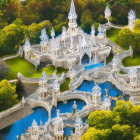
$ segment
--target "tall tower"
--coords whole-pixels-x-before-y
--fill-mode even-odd
[[[41,52],[46,52],[47,51],[47,47],[48,39],[49,38],[47,34],[46,35],[46,30],[45,27],[42,31],[41,29],[41,37],[40,35],[41,43],[40,41],[41,48]]]
[[[77,25],[76,18],[77,20],[77,15],[75,11],[74,1],[72,0],[71,3],[70,11],[68,15],[69,23],[68,22],[70,33],[70,35],[75,36],[73,35],[77,35]]]
[[[38,130],[37,122],[34,120],[31,127],[31,140],[38,140],[39,137]]]
[[[83,132],[83,123],[82,119],[78,116],[75,121],[75,135],[78,139],[82,136]]]
[[[57,116],[54,121],[53,124],[54,128],[54,132],[55,140],[63,140],[63,133],[64,135],[63,126],[63,119],[59,117],[59,112],[61,111],[57,110]]]
[[[30,57],[30,53],[31,47],[30,42],[28,37],[26,37],[25,45],[24,46],[25,58],[25,59],[29,59]]]
[[[108,6],[107,4],[107,6],[104,13],[105,13],[105,17],[108,21],[108,23],[111,16],[111,11]]]
[[[135,24],[136,16],[135,11],[131,9],[129,13],[128,14],[128,27],[133,31]]]
[[[44,99],[45,98],[47,97],[47,80],[45,72],[43,71],[42,75],[39,81],[39,90],[40,98]]]

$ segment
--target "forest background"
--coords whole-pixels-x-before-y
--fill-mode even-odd
[[[53,26],[57,35],[61,33],[62,29],[62,25],[68,27],[68,13],[70,8],[70,4],[71,0],[26,0],[23,2],[16,0],[1,0],[0,3],[0,57],[13,54],[17,52],[19,45],[23,45],[26,37],[29,36],[31,44],[39,44],[40,40],[39,38],[41,29],[46,28],[48,34],[50,37],[50,31]],[[128,13],[130,9],[134,9],[138,18],[140,18],[140,0],[74,0],[76,11],[78,15],[77,23],[85,32],[90,33],[91,26],[94,22],[96,29],[97,29],[99,23],[103,24],[107,22],[104,16],[104,12],[105,8],[108,4],[112,12],[112,16],[110,20],[112,23],[120,25],[128,25]]]

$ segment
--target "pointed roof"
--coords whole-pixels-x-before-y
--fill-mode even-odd
[[[28,37],[26,37],[25,43],[24,47],[25,45],[26,48],[31,47],[30,42]]]
[[[103,31],[101,27],[101,24],[99,23],[98,31],[99,33],[103,33]]]
[[[44,71],[43,72],[41,78],[42,82],[44,80],[46,80],[46,75]]]
[[[70,13],[72,14],[76,14],[75,9],[74,3],[73,0],[71,2]]]
[[[37,121],[36,123],[35,118],[32,124],[32,127],[37,127]]]
[[[55,32],[53,27],[52,26],[51,35],[53,38],[55,36]]]
[[[71,2],[70,11],[68,15],[68,18],[77,18],[76,11],[75,10],[74,1],[72,0]]]

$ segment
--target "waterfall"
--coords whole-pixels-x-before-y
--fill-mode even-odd
[[[95,50],[94,62],[94,64],[101,62],[100,61],[96,52]]]

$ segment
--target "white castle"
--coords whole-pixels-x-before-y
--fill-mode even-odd
[[[89,64],[93,64],[96,60],[95,59],[95,53],[97,59],[97,56],[100,62],[105,62],[106,64],[106,57],[110,55],[111,47],[107,46],[106,41],[107,43],[106,34],[106,29],[104,30],[101,25],[99,25],[98,32],[99,32],[97,36],[95,36],[95,31],[94,24],[91,28],[91,34],[84,33],[84,31],[79,27],[78,26],[76,20],[77,20],[77,16],[73,0],[71,2],[71,4],[70,11],[68,15],[69,22],[68,23],[68,28],[67,30],[64,26],[62,29],[62,34],[55,38],[55,32],[53,28],[52,27],[51,36],[52,37],[50,40],[47,34],[45,29],[42,30],[40,38],[41,40],[40,44],[36,45],[30,45],[29,39],[27,37],[24,47],[25,59],[32,63],[37,67],[40,63],[42,61],[50,60],[55,67],[60,67],[69,68],[73,66],[81,66],[83,62],[84,61],[88,59],[87,63]]]

